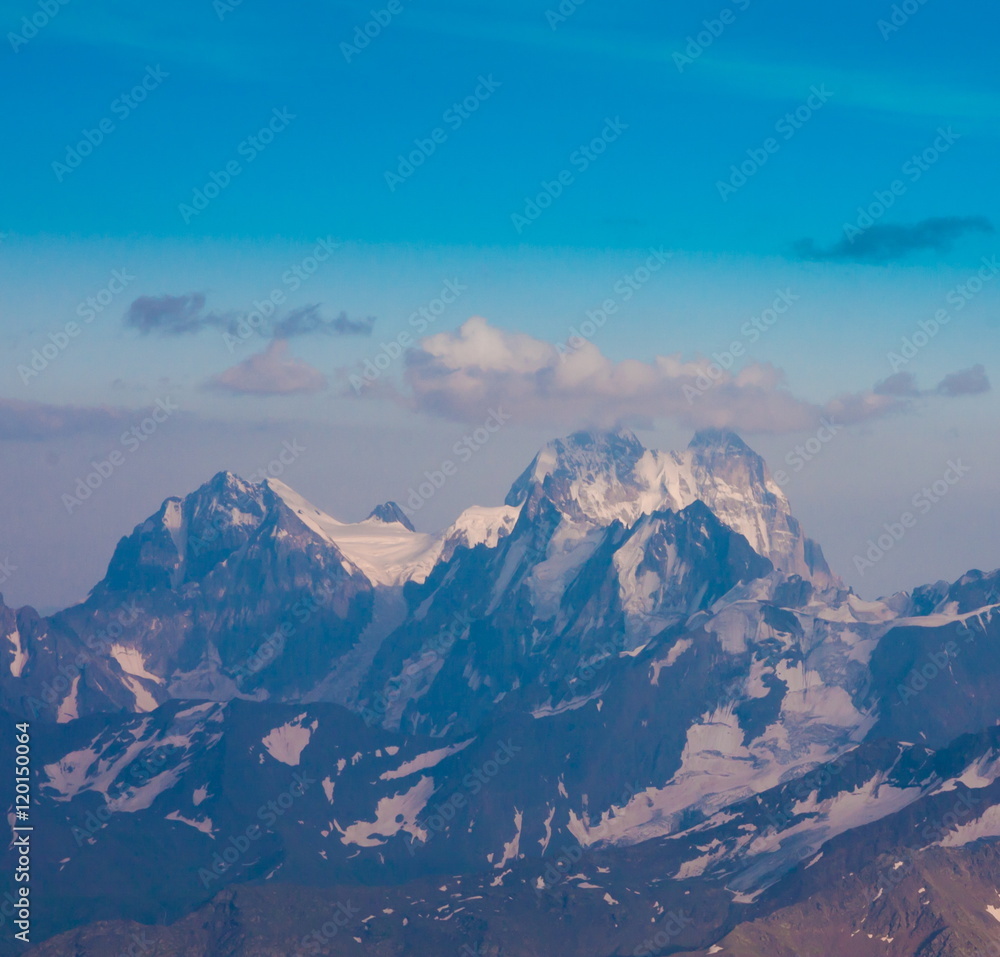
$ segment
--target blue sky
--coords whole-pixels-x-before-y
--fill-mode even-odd
[[[20,0],[6,7],[0,75],[8,100],[0,211],[0,340],[5,358],[1,549],[20,570],[0,587],[10,600],[50,606],[76,600],[99,577],[116,539],[169,495],[186,492],[221,468],[252,471],[292,434],[311,438],[290,482],[338,516],[359,517],[444,456],[480,410],[468,393],[441,394],[429,373],[452,372],[485,342],[456,331],[473,315],[488,320],[490,396],[521,395],[520,364],[547,345],[564,343],[610,297],[620,308],[586,343],[591,367],[663,356],[706,362],[739,341],[746,349],[730,370],[758,383],[771,366],[783,372],[776,384],[715,390],[695,408],[729,417],[777,468],[836,396],[854,396],[846,431],[788,483],[795,509],[846,578],[868,595],[995,564],[996,393],[981,384],[993,374],[999,281],[988,280],[904,368],[887,357],[995,255],[998,87],[994,45],[997,12],[975,2],[887,4],[850,2],[822,8],[762,0],[660,5],[584,3],[304,3],[285,11],[255,3],[180,2],[156,9],[69,0],[53,17]],[[416,521],[425,528],[444,524],[466,504],[496,501],[540,442],[598,416],[567,392],[561,409],[531,395],[516,419]],[[851,556],[904,506],[916,476],[934,477],[955,454],[976,459],[975,469],[897,550],[860,579]],[[67,515],[59,495],[117,442],[118,424],[168,393],[183,410],[80,510]],[[363,398],[344,393],[348,378],[414,326],[407,319],[452,281],[463,290],[433,323],[429,367],[396,362]],[[697,420],[663,396],[674,378],[627,397],[620,382],[604,405],[652,445],[685,444]],[[275,319],[316,304],[323,328],[282,340],[273,328],[230,351],[224,332],[275,289],[285,294]],[[17,371],[94,296],[108,303],[36,377]],[[793,306],[752,343],[740,331],[787,289]],[[615,288],[645,264],[654,249],[671,255],[623,301]],[[335,249],[297,288],[283,277],[309,261],[321,239]],[[203,295],[192,333],[161,333],[194,300]],[[342,311],[350,323],[375,318],[371,334],[332,335]],[[874,385],[901,370],[913,377],[872,398]],[[354,46],[374,11],[384,11],[367,47]],[[223,184],[198,213],[185,208]],[[43,24],[28,38],[22,17]],[[981,364],[981,375],[945,380]],[[406,157],[423,149],[411,176]]]

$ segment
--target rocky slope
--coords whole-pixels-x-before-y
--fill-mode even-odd
[[[159,953],[313,953],[553,955],[834,953],[966,957],[999,937],[995,843],[1000,834],[1000,683],[997,672],[999,574],[977,572],[870,603],[844,588],[796,522],[762,460],[732,433],[699,433],[684,453],[651,453],[629,432],[576,434],[548,445],[515,482],[504,506],[470,509],[438,536],[416,533],[391,502],[354,525],[335,520],[277,481],[254,486],[223,472],[184,499],[171,499],[122,541],[88,601],[49,618],[0,606],[0,685],[6,750],[11,722],[28,715],[36,727],[36,881],[48,905],[35,916],[41,954],[118,954],[140,926]],[[360,912],[307,946],[304,926],[324,926],[324,907],[349,898]]]

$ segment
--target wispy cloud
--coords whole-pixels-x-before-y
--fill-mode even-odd
[[[220,313],[206,310],[206,295],[200,292],[193,292],[180,295],[142,296],[132,302],[123,319],[125,326],[146,335],[176,336],[194,334],[206,329],[218,329],[237,336],[243,325],[245,316],[236,312]],[[316,334],[337,335],[371,335],[376,318],[350,319],[344,311],[333,317],[323,314],[321,304],[312,304],[291,310],[279,318],[270,319],[255,325],[265,335],[278,340]]]
[[[326,388],[326,378],[319,370],[305,362],[288,355],[288,342],[282,339],[271,340],[264,352],[252,356],[211,379],[209,384],[211,388],[239,395],[277,396],[316,392]]]
[[[104,432],[119,428],[136,416],[136,411],[109,407],[89,407],[73,405],[56,405],[37,402],[0,398],[0,440],[39,440],[56,437],[65,437],[80,434]]]
[[[314,304],[291,311],[273,325],[272,333],[274,338],[286,338],[317,333],[339,335],[368,335],[372,333],[375,321],[374,317],[357,320],[350,319],[343,310],[337,316],[330,318],[322,314],[320,305]]]
[[[992,223],[986,217],[940,217],[926,219],[913,224],[875,224],[858,235],[844,238],[825,248],[818,246],[812,238],[801,239],[794,244],[793,250],[800,258],[821,261],[845,261],[881,263],[902,259],[913,253],[931,250],[939,252],[947,252],[956,241],[971,232],[990,233],[994,231]]]
[[[743,44],[728,47],[721,43],[698,62],[698,69],[685,71],[684,82],[719,91],[728,98],[770,100],[784,103],[796,101],[814,83],[822,81],[837,91],[838,106],[870,112],[880,117],[919,122],[929,119],[963,120],[966,126],[992,124],[1000,105],[1000,97],[992,90],[976,84],[956,85],[928,75],[926,70],[875,70],[845,64],[842,57],[821,57],[818,49],[808,58],[777,57],[769,50],[754,54],[754,49]],[[410,26],[430,36],[452,35],[463,39],[535,46],[550,50],[565,50],[579,57],[650,67],[659,70],[664,64],[674,68],[674,53],[685,49],[696,20],[681,28],[678,20],[671,31],[632,29],[609,23],[597,29],[577,22],[572,29],[551,30],[543,16],[518,16],[516,9],[506,10],[502,20],[497,16],[484,17],[474,9],[455,7],[451,9],[413,8]]]
[[[143,334],[180,335],[195,333],[207,327],[225,328],[230,320],[222,316],[204,311],[206,300],[205,294],[196,292],[180,295],[142,296],[132,302],[123,319],[125,325]]]
[[[879,395],[912,398],[936,395],[951,397],[982,394],[990,390],[991,385],[983,365],[977,364],[972,367],[947,374],[934,389],[920,389],[913,374],[905,371],[894,374],[876,384],[874,392]]]
[[[977,395],[990,391],[991,385],[983,365],[977,364],[967,369],[948,374],[939,384],[936,391],[942,395],[951,396]]]
[[[922,394],[917,386],[915,376],[911,373],[903,371],[895,374],[877,383],[874,388],[875,393],[881,395],[903,397],[916,397]]]

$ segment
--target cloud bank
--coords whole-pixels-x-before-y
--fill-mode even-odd
[[[0,398],[0,440],[41,440],[52,438],[113,431],[133,423],[136,417],[144,415],[142,411],[108,407],[90,407],[71,405],[54,405],[39,402]]]
[[[607,359],[589,340],[579,340],[572,348],[556,346],[523,333],[503,331],[476,316],[456,330],[427,337],[407,354],[405,373],[408,394],[396,398],[418,411],[460,422],[477,422],[492,409],[501,406],[518,420],[562,427],[582,424],[605,427],[631,421],[670,418],[689,428],[726,427],[746,433],[787,433],[815,428],[825,416],[843,424],[859,423],[909,409],[922,393],[909,391],[907,382],[897,376],[869,391],[841,394],[820,405],[795,396],[786,386],[784,373],[769,363],[750,362],[735,372],[725,371],[705,356],[684,360],[680,355],[656,356],[648,361]],[[935,392],[944,396],[963,394],[982,386],[986,372],[963,371],[945,379]]]
[[[983,365],[977,364],[967,369],[956,371],[945,376],[934,389],[920,390],[913,374],[908,372],[899,372],[876,384],[874,389],[875,393],[881,395],[914,398],[922,396],[940,395],[950,397],[982,394],[990,390],[991,385]]]

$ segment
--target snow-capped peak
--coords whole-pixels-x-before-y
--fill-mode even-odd
[[[357,523],[343,523],[323,512],[284,483],[270,479],[265,483],[306,526],[325,541],[331,543],[375,585],[400,585],[407,581],[423,582],[438,562],[450,559],[456,547],[483,544],[493,548],[514,524],[519,509],[504,506],[493,508],[474,506],[465,510],[451,526],[439,533],[417,533],[405,514],[393,501],[380,506],[364,521]]]
[[[399,521],[368,520],[353,524],[343,523],[322,511],[284,483],[269,478],[265,483],[303,523],[322,539],[336,546],[345,557],[364,573],[373,584],[396,585],[408,580],[423,580],[435,563],[434,547],[436,542],[435,536],[416,532]]]
[[[708,428],[696,431],[688,446],[689,449],[709,449],[722,451],[729,454],[738,453],[744,453],[755,456],[756,454],[738,434],[728,429]]]
[[[506,499],[508,505],[525,505],[531,515],[541,498],[549,499],[569,521],[586,525],[608,525],[616,520],[629,527],[643,515],[662,510],[679,511],[698,499],[708,506],[722,522],[746,537],[751,546],[782,572],[800,575],[822,586],[835,583],[818,548],[804,537],[780,488],[770,477],[763,459],[732,431],[711,429],[698,432],[686,450],[679,453],[647,450],[632,432],[621,429],[610,432],[579,432],[546,445],[513,485]]]

